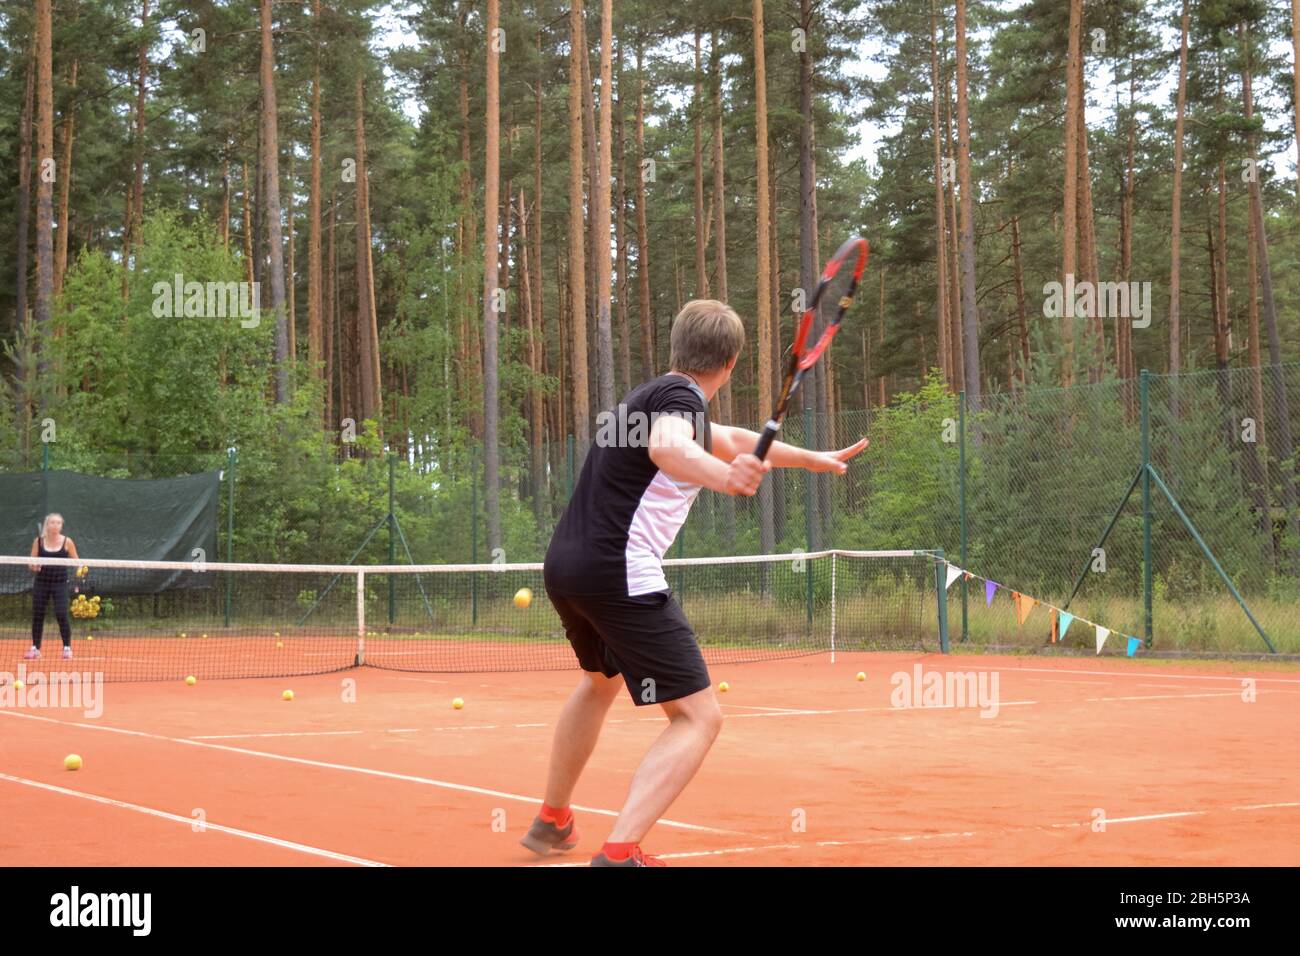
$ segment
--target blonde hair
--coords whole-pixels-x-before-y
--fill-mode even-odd
[[[53,512],[46,515],[41,524],[40,532],[43,537],[45,533],[47,525],[50,519],[55,517],[59,518],[62,523],[65,519],[61,513]]]
[[[717,300],[697,299],[686,303],[673,321],[670,336],[670,367],[676,371],[692,373],[710,373],[719,371],[740,354],[746,335],[742,320],[731,307]]]

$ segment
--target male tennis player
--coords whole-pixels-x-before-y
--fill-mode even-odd
[[[522,844],[540,855],[574,848],[578,838],[569,801],[620,686],[626,686],[636,706],[659,704],[670,721],[636,769],[625,803],[592,866],[655,866],[663,863],[641,852],[639,844],[696,773],[719,730],[722,717],[695,634],[669,589],[661,564],[701,487],[731,495],[754,495],[771,466],[799,467],[816,472],[845,473],[848,461],[868,444],[865,438],[838,452],[814,452],[775,441],[763,462],[751,454],[760,435],[744,429],[708,423],[708,402],[730,378],[745,339],[744,325],[731,307],[714,300],[693,300],[684,306],[671,327],[671,371],[634,388],[615,411],[603,415],[569,504],[555,530],[545,560],[544,582],[584,674],[560,715],[554,738],[544,802]]]

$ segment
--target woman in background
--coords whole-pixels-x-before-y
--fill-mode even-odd
[[[67,565],[45,566],[34,562],[29,568],[36,574],[32,589],[33,599],[32,645],[23,657],[27,660],[39,660],[47,605],[52,601],[63,644],[62,659],[72,660],[72,632],[69,614],[69,582]],[[62,534],[63,516],[57,513],[50,513],[42,523],[42,534],[33,541],[31,552],[32,558],[78,558],[74,541]]]

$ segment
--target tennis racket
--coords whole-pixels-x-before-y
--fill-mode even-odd
[[[867,240],[853,236],[843,244],[826,264],[812,298],[799,323],[790,351],[779,397],[773,414],[766,424],[753,453],[760,460],[764,459],[781,426],[792,398],[797,391],[807,370],[822,356],[840,327],[843,317],[851,305],[856,288],[867,263],[869,248]],[[820,304],[828,294],[838,300],[837,312],[816,343],[808,348],[808,342]]]

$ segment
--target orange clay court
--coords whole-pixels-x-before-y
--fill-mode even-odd
[[[671,865],[1297,865],[1300,852],[1300,665],[1273,663],[1184,663],[1120,658],[845,653],[712,667],[726,717],[722,732],[699,775],[644,842]],[[664,723],[657,708],[635,708],[621,695],[574,799],[581,841],[572,853],[540,860],[517,844],[538,806],[554,722],[578,672],[439,674],[393,672],[368,667],[306,677],[105,684],[102,715],[87,719],[80,708],[0,707],[0,864],[15,865],[404,865],[491,866],[584,865],[604,838],[640,756]],[[979,708],[897,708],[891,705],[892,675],[975,670],[999,678],[997,716],[981,717]],[[64,756],[75,753],[85,760],[80,771],[64,771]],[[345,702],[346,682],[354,682],[355,702]]]

